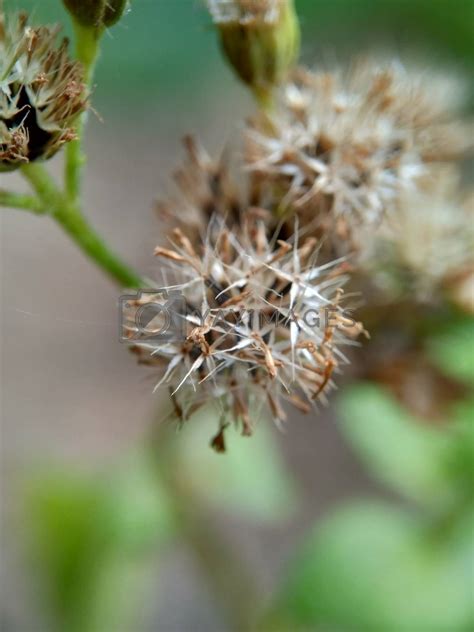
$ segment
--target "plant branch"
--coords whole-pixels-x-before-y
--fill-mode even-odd
[[[46,211],[44,204],[35,196],[24,194],[20,194],[0,189],[0,206],[15,209],[26,210],[39,215],[44,214]]]

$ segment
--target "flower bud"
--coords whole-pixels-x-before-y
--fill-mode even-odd
[[[102,20],[104,26],[109,27],[115,25],[120,19],[126,10],[129,3],[128,0],[107,0],[106,5]]]
[[[101,22],[105,7],[105,0],[63,0],[64,5],[70,13],[81,25],[93,27],[98,26]]]
[[[293,0],[208,0],[208,6],[215,23],[219,30],[222,47],[230,63],[242,81],[248,85],[259,95],[269,94],[273,87],[281,83],[298,57],[300,40],[299,24]]]
[[[6,22],[0,11],[0,75],[1,79],[0,100],[0,171],[12,170],[27,162],[50,157],[65,143],[75,138],[74,123],[77,117],[87,107],[87,92],[84,85],[81,65],[70,60],[67,50],[68,43],[65,39],[58,46],[56,42],[58,29],[46,27],[35,28],[28,26],[26,14],[20,14],[16,19]]]
[[[77,22],[86,27],[106,27],[113,26],[121,17],[128,3],[128,0],[63,0],[64,5]]]

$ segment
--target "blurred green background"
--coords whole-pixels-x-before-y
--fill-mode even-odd
[[[191,97],[201,103],[215,94],[211,89],[207,95],[202,85],[211,85],[217,76],[226,83],[221,71],[222,61],[216,53],[216,43],[204,5],[204,0],[131,0],[131,11],[105,39],[102,58],[97,75],[97,96],[109,102],[116,99],[139,109],[158,98],[170,98],[183,104]],[[402,54],[412,51],[422,52],[433,66],[450,61],[469,69],[474,59],[474,3],[470,0],[295,0],[303,30],[303,60],[316,67],[319,59],[340,60],[350,54],[376,48]],[[38,21],[67,21],[60,0],[5,0],[6,9],[18,7],[30,9]]]

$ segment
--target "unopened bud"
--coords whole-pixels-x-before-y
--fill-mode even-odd
[[[77,22],[86,27],[108,27],[114,25],[121,17],[128,3],[128,0],[63,0],[64,5]]]
[[[112,26],[118,22],[124,13],[127,8],[128,4],[128,0],[109,0],[105,3],[106,5],[104,13],[102,20],[104,26],[108,27]]]
[[[294,5],[294,0],[208,0],[209,9],[216,25],[219,29],[222,47],[229,61],[240,78],[258,94],[268,93],[282,82],[298,57],[300,40],[299,24]]]

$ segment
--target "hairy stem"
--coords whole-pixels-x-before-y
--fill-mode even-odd
[[[78,118],[76,126],[77,139],[68,144],[65,150],[65,190],[67,198],[71,201],[75,202],[79,198],[81,185],[81,177],[83,168],[86,162],[86,158],[83,149],[83,139],[87,116],[87,112],[83,112]],[[76,57],[82,64],[84,71],[84,81],[88,88],[91,88],[94,72],[100,49],[100,42],[102,29],[94,29],[84,27],[74,21],[74,25],[76,40]]]
[[[37,194],[40,202],[82,251],[116,283],[121,287],[130,289],[142,287],[144,283],[140,276],[136,273],[116,255],[111,251],[102,239],[91,226],[81,212],[79,206],[63,195],[58,189],[54,181],[41,164],[31,163],[22,167],[23,174]]]

